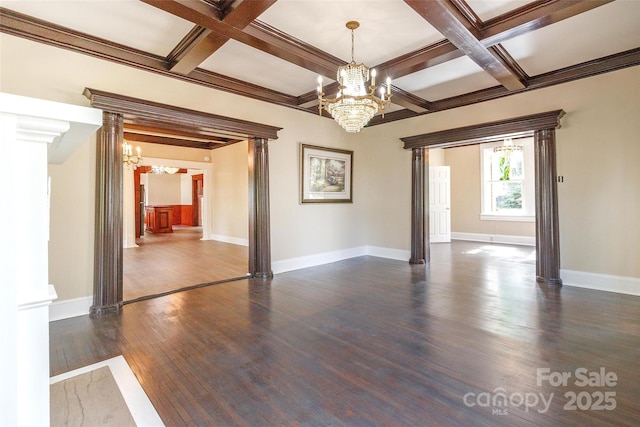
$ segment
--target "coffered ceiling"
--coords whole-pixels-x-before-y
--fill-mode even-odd
[[[350,20],[360,21],[360,28],[355,31],[355,60],[377,69],[379,77],[392,77],[393,91],[391,113],[371,119],[373,125],[509,95],[640,64],[640,0],[634,0],[304,0],[161,0],[2,1],[0,31],[79,52],[201,85],[317,114],[316,88],[318,75],[324,76],[325,92],[337,91],[335,80],[337,67],[351,61],[351,35],[344,24]]]

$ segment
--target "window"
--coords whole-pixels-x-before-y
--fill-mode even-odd
[[[532,137],[513,141],[508,140],[482,145],[481,165],[482,181],[482,205],[481,220],[534,221],[535,204],[533,145]]]

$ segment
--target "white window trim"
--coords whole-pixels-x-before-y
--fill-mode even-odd
[[[497,221],[528,222],[535,222],[535,190],[525,202],[526,209],[519,213],[502,213],[485,212],[485,182],[484,149],[492,149],[495,147],[503,145],[503,140],[495,142],[480,145],[480,154],[481,202],[481,211],[480,220]],[[534,165],[531,164],[534,155],[533,138],[528,139],[530,140],[525,140],[523,149],[525,150],[525,166],[523,185],[523,191],[527,191],[526,188],[535,185],[532,181],[535,173]],[[526,156],[531,156],[528,163]]]
[[[535,222],[535,216],[523,214],[506,215],[502,214],[480,214],[480,220],[499,221],[525,222]]]

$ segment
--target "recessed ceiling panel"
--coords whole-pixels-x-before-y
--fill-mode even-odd
[[[161,56],[166,56],[192,28],[194,24],[136,0],[120,0],[116,1],[102,0],[92,0],[70,1],[48,0],[50,1],[3,1],[2,6],[27,15],[87,34]]]
[[[497,81],[471,60],[467,57],[461,57],[394,80],[393,85],[429,101],[434,101],[464,94],[470,92],[500,85]]]
[[[640,46],[640,0],[623,0],[609,3],[584,13],[502,43],[502,44],[528,75],[534,76],[602,57],[632,49]]]
[[[233,40],[229,40],[219,49],[198,67],[290,95],[297,96],[316,89],[318,74]],[[325,78],[324,85],[333,82]]]
[[[485,21],[524,6],[533,2],[530,0],[467,0],[466,2],[481,20]]]
[[[355,60],[372,67],[391,59],[441,40],[443,36],[401,0],[344,0],[340,1],[326,0],[279,0],[257,19],[321,50],[347,62],[351,61],[351,32],[345,26],[346,22],[353,20],[359,21],[360,26],[355,32]]]

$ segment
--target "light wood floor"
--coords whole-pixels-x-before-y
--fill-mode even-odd
[[[53,375],[123,354],[167,426],[432,426],[637,426],[640,419],[640,297],[570,287],[546,288],[536,285],[532,249],[458,242],[432,246],[432,262],[430,268],[376,257],[360,257],[321,266],[279,274],[271,280],[248,279],[195,289],[124,306],[122,315],[92,319],[86,316],[51,322],[51,371]],[[577,368],[616,373],[616,385],[581,387],[575,384]],[[613,410],[571,410],[571,393],[584,393],[579,404],[595,403],[602,392],[613,393]],[[566,386],[538,380],[538,368],[572,373]],[[522,404],[525,397],[531,402],[536,394],[539,402],[529,408]],[[540,396],[551,402],[545,410]]]
[[[248,268],[248,248],[244,246],[210,240],[202,240],[202,227],[194,227],[174,226],[174,232],[155,234],[147,232],[144,236],[137,240],[138,248],[128,248],[123,250],[123,295],[125,301],[175,290],[195,285],[246,276]]]

